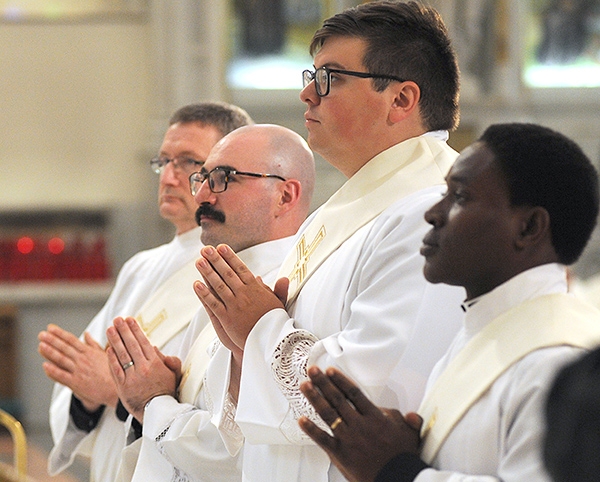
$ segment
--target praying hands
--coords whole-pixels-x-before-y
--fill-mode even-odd
[[[42,366],[47,376],[54,381],[68,387],[88,411],[92,412],[98,409],[103,405],[115,406],[118,400],[116,391],[107,362],[107,358],[104,348],[99,345],[88,332],[84,333],[83,340],[54,324],[49,324],[46,331],[40,332],[38,336],[39,342],[38,352],[46,359]]]
[[[277,284],[275,292],[262,282],[261,278],[254,276],[228,245],[220,245],[215,248],[211,246],[204,247],[201,251],[201,258],[197,261],[196,265],[205,282],[198,281],[193,288],[209,314],[223,343],[232,351],[237,350],[242,351],[249,333],[260,318],[270,310],[284,307],[285,295],[278,295],[276,291],[283,291],[283,282]],[[287,291],[287,283],[284,290]],[[221,338],[225,334],[225,339]]]
[[[409,413],[404,417],[398,410],[379,408],[372,403],[355,384],[335,368],[328,368],[324,374],[319,368],[313,366],[308,369],[310,380],[301,384],[301,390],[320,416],[330,427],[329,433],[321,429],[306,417],[299,418],[299,425],[329,456],[331,460],[347,479],[353,481],[373,481],[382,468],[395,456],[404,453],[419,455],[420,441],[419,432],[422,422],[421,418],[415,413]]]
[[[107,351],[111,372],[116,385],[119,398],[124,406],[139,422],[143,424],[144,406],[154,397],[162,395],[169,395],[175,397],[178,385],[181,379],[181,361],[176,357],[163,355],[157,348],[152,345],[134,318],[129,317],[124,319],[117,317],[107,331],[107,337],[110,346]]]

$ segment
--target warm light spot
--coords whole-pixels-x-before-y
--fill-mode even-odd
[[[65,247],[65,243],[64,242],[61,238],[55,237],[48,241],[48,250],[53,254],[57,255],[63,252]]]
[[[27,237],[21,237],[17,242],[17,248],[20,253],[25,254],[29,254],[34,248],[34,242],[31,238]]]

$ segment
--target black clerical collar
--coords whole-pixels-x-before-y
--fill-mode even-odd
[[[479,301],[481,297],[478,297],[473,299],[464,301],[461,305],[463,312],[466,312]]]

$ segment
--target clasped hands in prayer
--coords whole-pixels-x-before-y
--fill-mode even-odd
[[[83,340],[54,324],[49,324],[46,331],[41,331],[38,336],[39,342],[38,350],[45,360],[42,366],[47,376],[54,381],[68,387],[89,412],[94,412],[103,405],[116,406],[118,398],[111,376],[107,361],[107,356],[103,347],[98,344],[89,333],[85,331]]]
[[[113,322],[113,326],[108,328],[107,335],[109,346],[107,350],[108,360],[119,398],[124,406],[139,422],[143,423],[144,408],[147,402],[156,396],[165,395],[176,396],[176,391],[181,378],[181,360],[176,357],[163,355],[158,349],[152,345],[135,319],[130,317],[126,318],[118,317]]]
[[[376,407],[353,382],[335,368],[328,368],[324,373],[315,365],[308,369],[309,380],[302,383],[300,389],[316,410],[319,415],[330,427],[329,432],[321,429],[313,422],[306,417],[299,418],[299,425],[329,456],[331,460],[346,478],[351,481],[373,481],[382,468],[397,455],[404,453],[419,455],[420,451],[420,430],[422,423],[421,417],[415,413],[408,413],[404,416],[397,410]]]
[[[328,455],[345,477],[354,481],[372,481],[389,460],[401,453],[420,454],[420,431],[422,420],[416,413],[409,413],[404,416],[397,410],[380,408],[374,405],[354,383],[335,368],[328,368],[324,374],[318,367],[310,367],[308,371],[309,380],[303,383],[300,389],[324,421],[332,428],[326,432],[306,417],[299,418],[299,425]],[[228,246],[220,245],[216,248],[210,246],[204,247],[196,265],[205,282],[197,281],[194,285],[194,290],[207,311],[221,341],[240,363],[247,337],[258,320],[270,310],[284,307],[288,286],[287,279],[280,279],[272,290],[253,274]],[[178,358],[165,356],[151,344],[134,318],[117,318],[107,332],[110,347],[107,351],[111,370],[121,402],[138,421],[142,422],[144,406],[153,397],[166,394],[174,397],[181,378],[181,362]],[[133,366],[123,368],[131,362]]]
[[[195,282],[194,290],[207,311],[221,341],[232,353],[234,358],[240,366],[246,338],[254,325],[262,315],[274,308],[283,308],[285,293],[280,299],[259,277],[255,277],[227,245],[220,245],[216,248],[208,246],[203,248],[196,265],[205,282]],[[145,404],[158,395],[175,395],[181,378],[181,361],[176,357],[166,356],[152,345],[134,318],[116,318],[112,327],[107,330],[108,348],[108,360],[119,398],[127,410],[142,424]],[[277,285],[280,292],[287,293],[287,278]]]
[[[204,280],[195,282],[194,290],[204,306],[222,343],[231,350],[234,357],[241,357],[249,333],[262,316],[273,309],[284,308],[289,283],[286,277],[278,280],[273,290],[263,283],[261,278],[254,275],[229,246],[223,244],[216,247],[206,246],[201,251],[201,256],[196,263],[197,268]]]

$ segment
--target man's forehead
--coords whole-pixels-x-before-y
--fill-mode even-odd
[[[447,181],[462,182],[466,182],[475,178],[491,168],[496,168],[495,158],[492,152],[481,142],[477,142],[465,148],[456,160],[450,170],[446,178]]]
[[[254,134],[249,131],[227,138],[225,138],[214,147],[208,157],[205,165],[208,171],[217,167],[225,167],[232,169],[243,171],[249,171],[261,168],[265,165],[264,159],[269,158],[269,153],[268,144],[263,137]]]
[[[339,36],[329,37],[314,58],[314,64],[315,68],[319,68],[325,66],[332,68],[346,68],[350,65],[362,65],[365,46],[365,41],[359,37]]]

